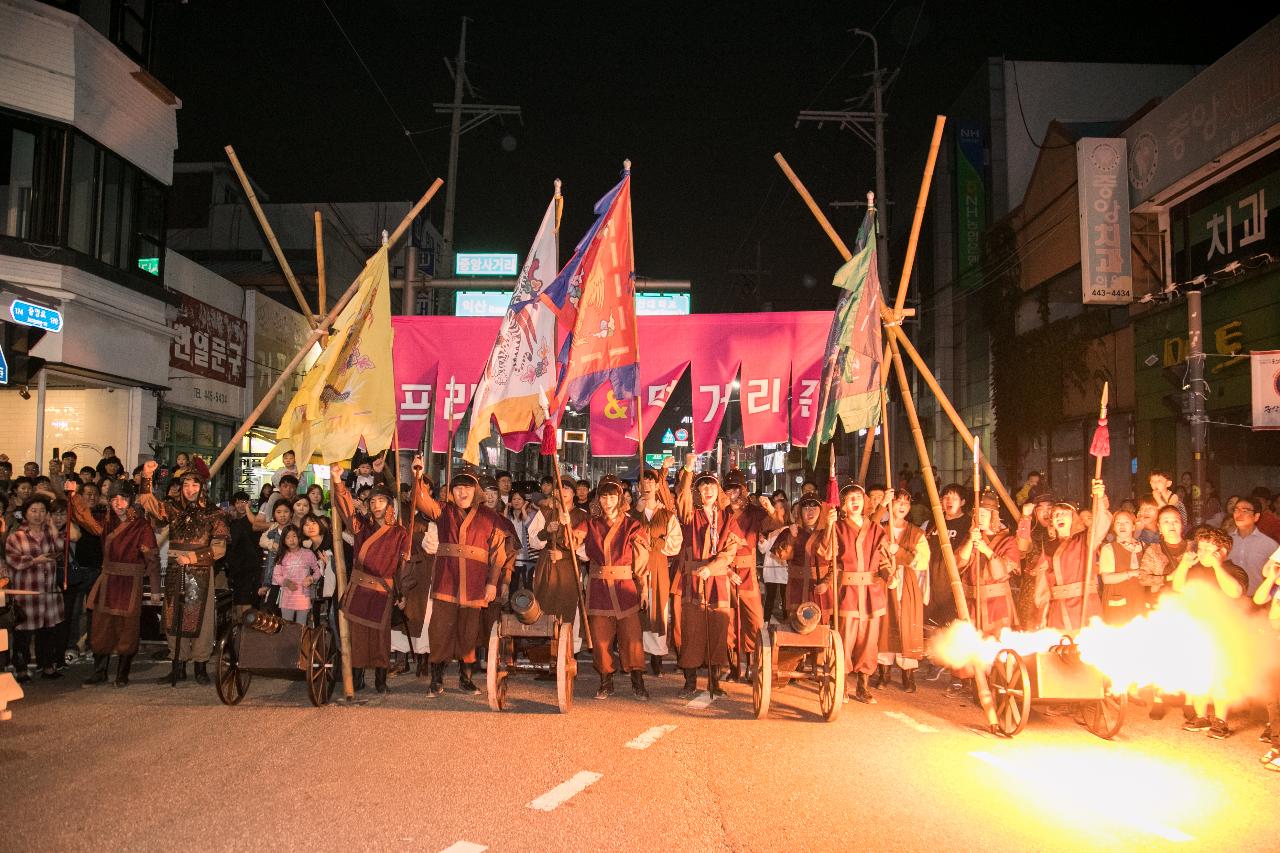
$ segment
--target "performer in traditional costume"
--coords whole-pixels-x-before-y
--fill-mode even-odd
[[[72,522],[102,539],[103,561],[101,573],[87,596],[86,608],[92,610],[90,644],[94,657],[94,672],[83,683],[89,686],[107,681],[111,654],[118,656],[115,684],[119,687],[127,686],[132,661],[139,648],[144,575],[149,582],[151,595],[158,599],[160,594],[158,547],[153,529],[144,511],[133,505],[138,489],[132,480],[121,482],[109,501],[109,512],[102,523],[95,519],[83,497],[73,495],[70,504]],[[74,491],[74,481],[68,481],[69,491]]]
[[[621,668],[630,674],[634,694],[641,700],[648,700],[648,693],[643,681],[644,656],[641,634],[640,611],[648,577],[649,544],[646,525],[621,511],[621,502],[624,486],[617,477],[608,474],[597,484],[596,495],[601,514],[592,516],[573,531],[580,544],[578,554],[589,563],[589,579],[586,596],[589,622],[593,643],[593,660],[601,682],[595,698],[606,699],[613,694],[613,676],[616,666],[611,646],[616,638]]]
[[[881,621],[878,642],[877,669],[870,686],[879,688],[891,681],[891,667],[896,663],[900,670],[903,689],[908,693],[916,692],[915,674],[924,655],[924,613],[931,596],[929,544],[923,530],[906,519],[912,507],[911,493],[904,490],[892,494],[888,507],[889,515],[886,540],[892,574],[889,583],[887,618]]]
[[[152,493],[152,478],[158,464],[151,459],[143,465],[141,488],[136,500],[159,528],[168,527],[168,558],[164,580],[163,623],[174,661],[171,672],[160,678],[157,683],[175,685],[186,678],[186,661],[192,661],[196,683],[208,684],[207,664],[212,654],[216,628],[215,599],[215,562],[224,556],[229,535],[226,517],[217,507],[209,506],[206,493],[207,469],[201,465],[178,471],[174,478],[180,483],[177,495],[162,502]]]
[[[993,491],[985,491],[980,498],[976,524],[969,536],[956,551],[956,558],[971,619],[980,632],[987,636],[996,636],[1003,630],[1015,624],[1016,613],[1009,578],[1020,571],[1021,556],[1014,536],[1001,526],[999,518],[999,499]]]
[[[735,469],[725,474],[724,491],[728,501],[728,528],[746,545],[746,549],[739,549],[733,563],[737,600],[733,615],[734,622],[731,635],[735,646],[737,678],[746,678],[746,662],[757,646],[764,621],[762,599],[756,571],[756,562],[760,538],[788,523],[783,507],[775,507],[769,499],[762,496],[757,504],[750,501],[745,474]]]
[[[660,675],[663,657],[676,648],[672,596],[678,563],[674,558],[680,553],[683,543],[683,535],[675,509],[674,497],[666,483],[667,470],[674,460],[667,456],[660,471],[645,467],[640,482],[640,499],[630,515],[646,526],[650,545],[648,564],[648,605],[642,612],[642,644],[650,660],[650,668],[655,676]]]
[[[1051,517],[1055,538],[1047,544],[1039,559],[1035,602],[1044,615],[1044,624],[1072,636],[1094,616],[1101,615],[1102,608],[1096,587],[1096,575],[1090,580],[1089,589],[1085,587],[1088,552],[1100,545],[1110,524],[1111,515],[1106,508],[1104,484],[1101,480],[1093,480],[1092,493],[1100,499],[1099,510],[1090,527],[1086,529],[1074,504],[1062,501],[1054,505]],[[1082,596],[1087,603],[1082,617]]]
[[[877,665],[880,621],[887,611],[886,579],[889,574],[881,547],[884,541],[884,528],[866,521],[863,512],[865,492],[860,484],[848,484],[840,492],[840,513],[835,528],[837,571],[840,583],[839,604],[842,637],[846,652],[846,671],[854,675],[854,699],[872,705],[876,701],[867,688],[867,676],[874,672]]]

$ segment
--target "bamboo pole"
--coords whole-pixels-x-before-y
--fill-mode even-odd
[[[896,346],[891,340],[892,361],[902,395],[903,402],[922,469],[922,475],[932,508],[934,523],[939,534],[937,538],[949,579],[958,617],[962,620],[972,622],[965,598],[954,551],[947,533],[947,527],[922,430],[901,356]],[[974,666],[974,676],[980,703],[986,715],[988,724],[993,732],[997,729],[995,711],[985,672],[981,666]]]
[[[919,192],[906,254],[900,276],[899,285],[894,304],[893,313],[895,317],[901,317],[915,260],[921,228],[930,190],[937,157],[947,117],[938,114],[935,118],[935,123],[926,165]]]
[[[313,330],[317,327],[316,320],[276,237],[257,199],[247,175],[242,167],[232,146],[227,145],[224,149],[247,197],[251,208],[263,231],[268,243],[301,310]]]
[[[317,268],[318,310],[322,316],[326,311],[327,294],[326,289],[325,257],[323,247],[323,219],[319,210],[314,210],[315,245]]]
[[[356,293],[360,280],[358,276],[325,317],[315,326],[302,346],[258,404],[211,465],[209,476],[211,480],[232,455],[242,439],[276,398],[288,380],[301,363],[312,346],[326,334],[339,315]],[[443,181],[437,178],[406,216],[388,241],[388,247],[394,244],[439,189]]]
[[[896,345],[898,339],[907,340],[898,325],[898,317],[886,307],[881,305],[882,324],[890,337],[889,346],[894,367],[898,374],[903,400],[911,426],[926,486],[939,532],[939,541],[947,569],[952,582],[952,591],[960,618],[970,622],[967,605],[949,539],[945,534],[946,525],[923,436],[900,354]],[[836,232],[811,195],[780,154],[775,154],[775,159],[820,225],[832,240],[846,262],[852,258],[852,254]],[[995,714],[984,672],[975,667],[975,681],[978,686],[979,700],[993,729],[995,725]],[[931,386],[942,404],[946,398],[935,383]],[[917,233],[908,244],[914,248],[919,243]],[[918,230],[921,222],[918,214],[912,230]],[[927,184],[931,179],[931,168],[924,180]]]

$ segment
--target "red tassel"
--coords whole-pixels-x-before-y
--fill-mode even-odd
[[[834,474],[829,477],[827,485],[827,495],[826,502],[832,506],[839,506],[839,486],[836,478]]]
[[[1104,418],[1099,420],[1098,425],[1093,436],[1090,448],[1090,454],[1096,457],[1107,457],[1111,454],[1109,431],[1107,420]]]

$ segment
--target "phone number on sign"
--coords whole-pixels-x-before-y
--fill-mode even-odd
[[[228,393],[193,387],[193,399],[225,405],[229,402],[229,397]]]

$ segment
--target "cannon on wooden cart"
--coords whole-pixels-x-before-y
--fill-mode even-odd
[[[505,609],[492,627],[488,644],[486,677],[489,707],[496,711],[504,710],[508,703],[508,679],[516,673],[555,674],[557,707],[564,714],[572,708],[574,683],[577,672],[577,662],[574,656],[573,622],[542,612],[531,590],[523,589],[511,594],[508,613]]]
[[[998,652],[988,675],[995,706],[997,728],[1001,734],[1011,738],[1022,730],[1029,716],[1032,703],[1074,705],[1086,727],[1102,739],[1112,739],[1123,726],[1127,705],[1127,690],[1114,691],[1111,682],[1096,668],[1082,661],[1078,647],[1072,638],[1064,635],[1060,642],[1048,650],[1026,657],[1007,647]]]
[[[327,618],[313,608],[305,625],[283,619],[279,615],[256,609],[247,611],[240,620],[230,619],[222,632],[215,648],[215,686],[218,697],[226,705],[238,705],[247,693],[254,676],[305,681],[310,702],[319,708],[331,699],[339,669],[339,644]]]
[[[769,624],[762,627],[759,647],[752,662],[751,673],[753,708],[756,719],[762,719],[767,715],[773,690],[791,680],[811,680],[818,685],[820,711],[827,722],[837,719],[843,703],[845,686],[845,657],[843,641],[838,630],[822,622],[821,611],[816,603],[804,602],[795,608],[786,626]]]

